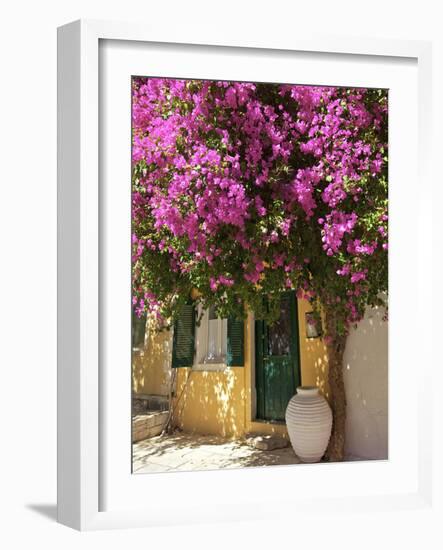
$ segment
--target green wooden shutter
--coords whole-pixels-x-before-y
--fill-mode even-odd
[[[195,344],[195,307],[191,304],[185,304],[181,310],[179,316],[174,325],[173,343],[172,364],[172,368],[183,367],[189,367],[193,365]]]
[[[244,321],[233,318],[228,318],[227,341],[227,364],[230,366],[244,366]]]

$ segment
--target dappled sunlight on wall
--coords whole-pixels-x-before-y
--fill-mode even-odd
[[[347,343],[344,358],[344,376],[347,399],[346,448],[348,454],[370,459],[388,459],[388,322],[383,320],[384,308],[369,310],[356,329],[351,330]]]
[[[244,433],[245,425],[245,400],[244,367],[230,367],[221,372],[203,371],[191,371],[191,369],[179,369],[177,380],[176,395],[174,406],[174,424],[185,431],[193,431],[205,434],[217,434],[227,437],[238,437]]]
[[[145,343],[142,349],[133,351],[132,358],[132,381],[133,391],[138,394],[157,395],[167,396],[170,388],[171,372],[170,368],[172,349],[172,331],[165,330],[161,332],[156,332],[153,327],[151,322],[148,320],[145,338]]]
[[[299,322],[300,344],[301,380],[303,386],[318,386],[322,394],[327,398],[329,397],[328,374],[328,359],[327,350],[322,338],[306,338],[306,312],[312,311],[312,307],[307,300],[298,300],[298,312]]]

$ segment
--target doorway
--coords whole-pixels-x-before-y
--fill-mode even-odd
[[[286,408],[290,399],[295,393],[296,387],[300,385],[300,379],[299,336],[297,302],[296,293],[292,291],[282,294],[279,319],[272,325],[263,320],[255,320],[255,340],[257,407],[257,419],[269,421],[284,421]]]

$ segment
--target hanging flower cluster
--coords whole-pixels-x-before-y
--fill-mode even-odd
[[[334,310],[342,332],[361,318],[367,305],[375,305],[381,292],[387,290],[387,236],[388,226],[387,161],[387,91],[330,87],[145,78],[134,78],[132,86],[132,216],[133,305],[136,313],[151,312],[162,318],[172,318],[192,289],[197,289],[203,305],[214,304],[220,315],[242,315],[245,303],[262,317],[275,318],[281,291],[295,288],[300,296]],[[266,311],[263,306],[263,294],[268,296]]]

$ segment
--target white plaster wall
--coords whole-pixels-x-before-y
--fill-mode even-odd
[[[388,322],[382,320],[384,309],[379,308],[368,311],[365,317],[349,335],[344,356],[344,377],[347,399],[346,448],[346,453],[351,456],[369,459],[388,459]]]

